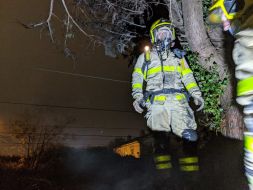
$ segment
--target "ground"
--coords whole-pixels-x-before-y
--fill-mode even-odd
[[[3,167],[0,171],[0,190],[19,190],[23,189],[28,190],[89,190],[178,190],[236,190],[247,189],[246,180],[243,173],[243,161],[242,142],[225,138],[220,136],[213,136],[204,147],[199,150],[200,164],[201,169],[199,174],[196,175],[184,176],[180,173],[175,165],[172,175],[162,174],[157,173],[154,167],[153,158],[152,154],[148,154],[139,159],[129,157],[122,158],[105,148],[97,148],[83,150],[66,148],[49,153],[50,159],[46,156],[44,162],[37,171],[25,169],[8,169]],[[2,158],[2,167],[4,162]],[[14,157],[12,162],[15,162]]]

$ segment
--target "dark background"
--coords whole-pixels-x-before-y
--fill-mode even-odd
[[[0,1],[0,84],[1,88],[0,99],[0,153],[10,153],[10,150],[16,151],[13,139],[9,138],[10,135],[2,134],[10,131],[9,121],[14,119],[24,112],[28,112],[41,115],[52,118],[57,117],[71,117],[76,120],[68,127],[67,133],[73,134],[99,135],[97,136],[76,136],[72,139],[66,140],[62,143],[74,146],[94,146],[106,144],[117,136],[139,136],[140,130],[145,128],[145,121],[141,116],[134,112],[132,108],[131,87],[131,80],[132,66],[128,67],[129,61],[120,57],[115,59],[104,56],[104,51],[102,47],[95,48],[86,41],[84,36],[78,32],[75,35],[75,39],[69,42],[69,47],[75,54],[77,62],[65,57],[61,45],[61,38],[63,35],[59,22],[53,19],[55,35],[57,43],[53,45],[45,28],[41,33],[40,28],[34,29],[27,29],[23,27],[21,23],[29,24],[39,22],[46,20],[49,9],[49,1],[31,0],[14,0],[10,1]],[[117,82],[100,79],[87,78],[86,75],[120,80],[123,82]],[[56,3],[56,14],[60,17],[63,15],[59,3]]]

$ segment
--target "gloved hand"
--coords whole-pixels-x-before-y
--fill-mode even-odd
[[[204,99],[200,96],[196,96],[192,95],[192,96],[194,100],[195,105],[199,106],[199,108],[195,111],[199,111],[203,109],[204,107]]]
[[[143,108],[143,99],[141,98],[142,99],[137,99],[133,102],[133,106],[136,112],[140,113],[140,114],[144,111]]]

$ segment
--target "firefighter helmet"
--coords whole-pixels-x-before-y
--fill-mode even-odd
[[[176,39],[175,34],[175,29],[171,22],[165,19],[161,18],[153,23],[150,29],[150,33],[151,41],[152,44],[156,43],[159,38],[170,38],[171,41],[174,41]]]
[[[221,13],[223,13],[225,16],[227,20],[233,20],[235,18],[236,14],[238,11],[238,4],[237,0],[216,0],[212,6],[210,7],[209,11],[211,12],[209,16],[209,20],[213,23],[221,23],[222,21]]]

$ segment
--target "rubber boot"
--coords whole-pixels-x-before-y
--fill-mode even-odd
[[[197,141],[193,142],[194,141],[189,141],[185,139],[182,139],[182,151],[179,151],[179,155],[178,162],[179,168],[184,186],[187,190],[196,189],[199,180],[200,172],[199,161],[197,149]]]
[[[153,155],[155,170],[156,176],[155,181],[156,185],[155,188],[158,189],[168,189],[168,187],[171,187],[172,167],[172,161],[170,147],[169,139],[168,134],[167,134],[164,132],[153,132],[154,144],[154,151]]]

